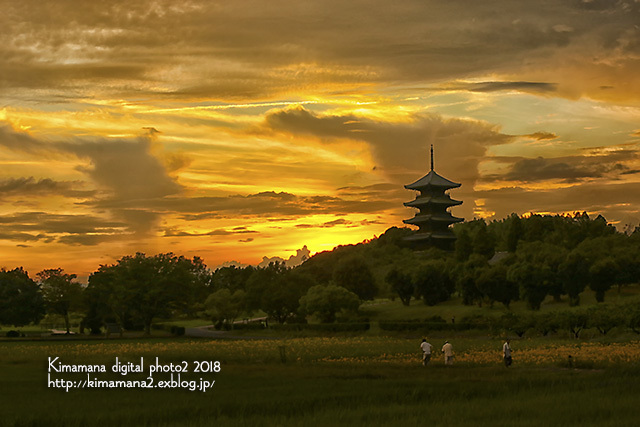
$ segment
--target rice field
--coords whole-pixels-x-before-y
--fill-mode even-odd
[[[433,339],[435,354],[427,369],[421,365],[420,340],[413,339],[364,336],[360,337],[323,337],[274,340],[199,340],[181,339],[44,342],[0,342],[0,426],[81,426],[85,425],[184,426],[214,425],[221,426],[295,426],[356,425],[379,426],[465,425],[633,425],[640,421],[637,410],[640,405],[640,342],[578,342],[552,339],[512,340],[514,365],[507,369],[502,365],[501,340],[484,337],[459,337],[450,339],[454,347],[455,361],[453,366],[445,366],[438,352],[443,340]],[[67,363],[112,364],[116,357],[121,361],[150,360],[157,357],[166,362],[220,361],[221,372],[207,376],[215,379],[215,385],[207,392],[178,389],[79,389],[66,390],[47,387],[47,359],[54,355]],[[567,362],[570,354],[574,363],[570,367]]]
[[[268,364],[272,363],[349,365],[356,364],[379,364],[401,366],[412,366],[420,362],[421,354],[419,348],[420,340],[383,337],[314,337],[277,340],[180,340],[83,342],[7,343],[0,344],[0,360],[11,364],[39,357],[45,359],[50,355],[63,356],[75,360],[108,361],[117,356],[126,358],[153,357],[161,355],[168,360],[184,359],[185,355],[193,359],[213,357],[226,364]],[[579,342],[550,340],[546,343],[542,340],[532,341],[512,341],[513,358],[519,365],[532,366],[546,366],[564,364],[571,355],[573,360],[580,360],[603,366],[636,363],[640,362],[640,341],[614,342],[607,343],[595,342]],[[453,342],[456,364],[468,366],[489,366],[502,363],[501,340],[461,339]],[[433,364],[438,364],[440,343],[432,342],[434,346]]]

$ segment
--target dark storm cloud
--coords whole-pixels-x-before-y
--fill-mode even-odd
[[[244,229],[240,230],[233,229],[233,230],[218,229],[207,232],[201,233],[193,233],[179,230],[175,228],[171,228],[164,231],[164,237],[172,237],[176,236],[183,237],[191,237],[214,236],[225,236],[241,234],[252,234],[257,233],[257,231]]]
[[[557,158],[545,158],[541,157],[520,159],[514,159],[502,158],[503,162],[514,161],[505,175],[487,175],[482,178],[486,181],[504,179],[523,182],[536,182],[550,180],[562,180],[568,183],[576,182],[584,180],[600,178],[617,179],[619,175],[635,174],[637,170],[632,168],[640,158],[640,151],[634,145],[624,147],[617,147],[610,151],[602,148],[586,149],[582,155],[568,156]]]
[[[640,203],[640,183],[602,183],[595,182],[576,185],[565,188],[542,190],[530,190],[518,187],[514,187],[483,191],[477,191],[475,196],[486,199],[485,208],[496,213],[496,218],[502,218],[514,211],[514,206],[517,206],[516,213],[521,214],[532,212],[562,212],[585,211],[601,213],[607,219],[631,217],[638,217],[637,207]]]
[[[434,143],[436,169],[446,175],[455,176],[465,185],[472,187],[479,176],[478,163],[485,155],[489,147],[510,142],[515,138],[500,132],[498,127],[484,122],[459,119],[447,119],[440,116],[423,114],[413,116],[410,121],[400,122],[383,122],[350,114],[344,115],[317,115],[301,107],[270,112],[266,117],[263,129],[273,132],[284,132],[296,135],[313,136],[328,144],[346,139],[366,142],[371,148],[372,154],[381,169],[394,184],[407,184],[419,178],[429,166],[429,145]]]
[[[537,140],[552,140],[558,138],[556,134],[548,132],[536,132],[531,134],[525,135],[525,137],[528,137]]]
[[[84,184],[80,182],[57,181],[47,178],[36,180],[34,177],[22,178],[12,178],[4,180],[0,180],[0,197],[12,195],[30,197],[30,196],[53,195],[59,195],[72,198],[79,197],[90,197],[96,192],[79,190]]]
[[[305,223],[296,225],[296,228],[306,229],[311,228],[332,228],[338,226],[345,226],[349,227],[358,226],[351,221],[349,221],[343,218],[338,219],[322,223],[323,224],[309,224]]]
[[[169,197],[148,202],[149,208],[158,212],[180,214],[183,220],[200,220],[204,219],[264,216],[294,217],[314,214],[343,213],[370,213],[392,208],[396,203],[392,200],[382,200],[378,199],[364,200],[357,198],[347,198],[328,196],[300,196],[289,193],[264,192],[250,195],[235,195],[224,197],[193,197],[189,198],[175,197]],[[97,203],[96,207],[110,209],[115,208],[107,201]]]
[[[545,94],[557,91],[557,84],[553,83],[514,81],[486,81],[488,82],[466,83],[456,82],[442,88],[444,90],[464,90],[474,92],[487,92],[510,91],[520,91],[525,92]]]
[[[391,82],[395,83],[438,82],[502,73],[513,76],[533,69],[552,69],[573,61],[576,69],[597,74],[602,60],[615,59],[609,63],[635,81],[632,72],[634,55],[640,51],[637,26],[638,2],[563,1],[515,2],[506,0],[442,2],[417,0],[395,3],[379,0],[297,2],[292,0],[237,2],[191,1],[90,2],[82,1],[48,2],[28,1],[4,2],[0,25],[4,30],[0,36],[0,88],[73,88],[79,91],[82,83],[101,82],[91,89],[122,95],[148,95],[219,99],[273,97],[307,87],[316,92],[335,91],[333,84],[345,84],[355,88],[367,83]],[[501,90],[515,84],[511,89],[549,92],[555,88],[519,81],[478,84],[475,90]],[[597,89],[612,82],[571,77]]]
[[[0,216],[0,239],[19,241],[38,241],[51,242],[56,241],[69,244],[94,245],[106,240],[110,240],[125,233],[127,225],[122,222],[105,220],[99,217],[91,215],[74,215],[52,214],[41,212],[25,212]]]
[[[30,154],[42,153],[49,151],[54,151],[45,143],[34,138],[27,133],[17,131],[7,122],[0,122],[0,147],[4,147],[14,151],[24,152]]]
[[[88,161],[87,166],[79,166],[78,169],[94,181],[102,189],[102,194],[93,200],[108,200],[113,209],[112,214],[128,223],[131,230],[140,233],[148,232],[156,225],[159,214],[147,208],[147,201],[181,193],[183,188],[168,174],[167,167],[157,157],[152,154],[156,131],[152,129],[147,130],[147,135],[131,139],[73,139],[69,141],[43,141],[33,137],[27,133],[18,131],[6,124],[0,128],[0,146],[19,152],[37,155],[73,156]],[[34,190],[46,187],[65,186],[46,179],[37,183],[13,179],[4,183],[7,188],[22,185],[23,188]],[[175,157],[169,159],[169,167],[178,168],[186,164],[184,159]],[[75,196],[87,196],[78,192]],[[74,195],[67,190],[66,195]]]

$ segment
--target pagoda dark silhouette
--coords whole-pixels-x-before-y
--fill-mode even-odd
[[[456,238],[454,234],[449,227],[451,224],[463,221],[463,219],[452,216],[447,209],[453,206],[461,205],[462,201],[453,200],[446,192],[451,189],[460,187],[461,184],[452,182],[434,172],[433,144],[431,147],[431,169],[429,173],[415,182],[404,187],[411,190],[420,191],[415,200],[404,203],[405,206],[419,209],[414,217],[403,221],[404,223],[418,226],[419,230],[404,239],[415,249],[420,250],[435,247],[448,250],[452,249]]]

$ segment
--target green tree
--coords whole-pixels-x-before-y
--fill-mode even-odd
[[[604,305],[594,306],[588,309],[588,327],[595,327],[601,334],[606,335],[609,331],[615,327],[625,325],[626,319],[623,312],[615,307]]]
[[[575,309],[566,311],[560,313],[559,321],[561,326],[571,332],[574,338],[578,339],[580,334],[582,330],[588,327],[589,317],[587,311],[582,309],[578,310]]]
[[[55,269],[46,269],[38,273],[37,275],[46,305],[50,312],[63,316],[65,324],[66,334],[70,334],[70,322],[69,315],[71,310],[78,308],[81,302],[82,292],[82,286],[73,280],[77,277],[77,275],[64,273],[64,269],[59,268]]]
[[[335,285],[342,287],[356,294],[362,300],[372,300],[377,294],[377,288],[374,277],[370,268],[362,256],[351,256],[341,259],[337,264],[333,274],[333,281]]]
[[[518,242],[523,236],[524,229],[522,223],[522,221],[518,215],[513,212],[509,218],[509,224],[507,233],[506,240],[507,251],[514,253],[517,248]]]
[[[632,304],[626,311],[626,324],[631,330],[637,334],[640,334],[640,308],[637,304]]]
[[[476,232],[473,238],[473,252],[480,255],[485,257],[487,259],[491,259],[495,253],[495,239],[493,235],[488,231],[486,223],[482,220],[477,220],[478,224]]]
[[[272,262],[266,267],[256,269],[247,281],[247,301],[249,310],[262,310],[279,323],[283,323],[295,316],[298,311],[300,299],[315,282],[306,269],[287,269],[283,263]]]
[[[466,228],[463,227],[457,235],[455,243],[455,257],[459,262],[463,262],[467,261],[473,252],[473,245],[472,240]]]
[[[590,287],[595,293],[596,300],[599,302],[604,302],[605,294],[616,282],[617,276],[619,273],[619,267],[613,258],[609,256],[598,260],[589,268],[590,278]]]
[[[560,265],[558,269],[558,275],[560,280],[564,287],[564,292],[569,296],[569,304],[572,306],[577,306],[580,302],[580,294],[584,291],[589,279],[589,265],[587,259],[578,252],[574,250],[568,254],[564,261]]]
[[[551,332],[556,332],[561,326],[561,315],[556,312],[544,312],[536,315],[534,324],[534,328],[544,336],[547,336]]]
[[[507,267],[500,263],[493,266],[482,269],[477,271],[476,283],[479,290],[488,298],[491,306],[496,301],[501,303],[508,308],[511,302],[518,299],[519,296],[518,287],[507,279]]]
[[[397,294],[405,306],[409,306],[415,291],[414,283],[412,282],[411,275],[396,268],[394,268],[386,275],[385,280]]]
[[[530,314],[525,313],[521,314],[517,314],[512,312],[507,312],[502,316],[501,321],[504,329],[511,332],[515,334],[522,338],[527,331],[535,326],[535,318]]]
[[[446,262],[443,260],[430,260],[420,267],[416,273],[413,280],[415,288],[416,295],[422,298],[425,304],[432,306],[444,301],[448,300],[455,289],[455,282],[450,278]]]
[[[271,317],[280,323],[284,323],[294,317],[298,313],[300,299],[315,282],[313,278],[306,274],[295,270],[287,270],[274,281],[270,283],[268,287],[262,296],[261,303],[261,309]]]
[[[485,258],[477,254],[474,254],[469,257],[468,261],[463,264],[458,263],[452,271],[456,283],[456,287],[463,299],[463,304],[468,305],[476,304],[481,308],[484,296],[483,292],[478,288],[476,280],[478,276],[478,272],[485,268],[489,267]]]
[[[230,325],[245,311],[246,301],[246,291],[239,289],[232,293],[229,289],[222,288],[208,296],[205,302],[205,306],[207,314],[210,315],[214,323],[219,321]]]
[[[17,327],[39,322],[43,318],[45,311],[44,299],[38,285],[29,277],[27,272],[20,267],[10,271],[3,269],[0,270],[0,324],[12,325]]]
[[[520,287],[520,297],[527,301],[528,307],[533,310],[539,310],[542,302],[548,294],[548,281],[551,274],[549,268],[545,265],[536,265],[527,261],[520,261],[508,267],[507,275],[507,279],[511,282]]]
[[[251,275],[255,270],[255,268],[250,266],[244,268],[240,268],[236,266],[219,267],[211,276],[211,285],[213,290],[228,289],[233,292],[240,289],[246,290],[246,283]]]
[[[359,297],[354,293],[342,287],[330,284],[326,286],[322,285],[317,285],[312,287],[308,290],[307,294],[300,298],[299,304],[301,312],[305,315],[316,315],[321,322],[326,323],[333,323],[336,319],[337,313],[344,312],[353,312],[357,310],[360,302]]]
[[[141,252],[133,256],[125,256],[112,265],[100,267],[98,271],[90,276],[88,289],[89,295],[102,306],[100,310],[104,320],[111,316],[117,319],[122,329],[128,321],[139,321],[146,334],[150,334],[152,321],[157,317],[170,315],[172,311],[184,311],[203,295],[203,291],[209,279],[206,267],[198,256],[191,259],[169,253],[159,254],[149,258]]]

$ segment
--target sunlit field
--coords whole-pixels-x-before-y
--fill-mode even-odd
[[[439,352],[441,338],[431,339],[436,351],[430,365],[425,368],[420,364],[419,340],[387,337],[316,337],[278,340],[201,340],[177,339],[67,342],[4,342],[0,344],[0,407],[3,425],[312,425],[481,425],[632,425],[637,419],[637,408],[640,401],[640,342],[582,342],[543,338],[512,341],[514,364],[510,369],[502,365],[500,340],[486,337],[458,337],[452,340],[456,358],[453,366],[445,366]],[[116,361],[137,363],[142,356],[147,363],[157,359],[166,364],[186,361],[192,371],[195,361],[220,361],[220,371],[187,376],[215,379],[215,384],[206,392],[183,389],[65,389],[47,387],[48,357],[57,357],[66,364],[105,364],[108,368]],[[101,378],[123,379],[120,373],[105,373]],[[56,374],[66,378],[84,378],[86,374]]]

